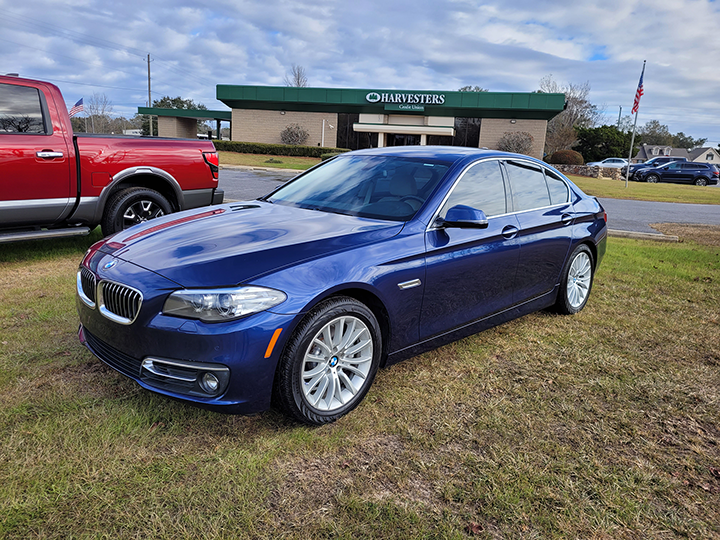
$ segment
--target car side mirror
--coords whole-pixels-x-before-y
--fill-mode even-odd
[[[449,209],[445,218],[438,218],[438,225],[444,228],[472,228],[483,229],[488,227],[488,221],[487,217],[483,211],[466,205],[456,205]]]

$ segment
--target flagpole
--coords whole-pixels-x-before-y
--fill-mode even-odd
[[[640,83],[638,87],[638,91],[636,91],[636,96],[637,108],[635,108],[635,116],[631,141],[629,152],[628,165],[626,169],[625,188],[628,189],[628,183],[629,177],[630,167],[632,163],[632,157],[637,121],[639,113],[639,97],[637,94],[637,92],[641,90],[642,82],[643,80],[646,61],[644,60],[641,74]]]

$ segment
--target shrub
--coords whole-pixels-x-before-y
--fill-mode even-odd
[[[532,149],[532,144],[534,139],[530,133],[526,132],[506,132],[500,139],[498,142],[498,150],[515,153],[529,155]]]
[[[249,154],[260,154],[282,156],[290,156],[313,157],[317,158],[326,153],[340,153],[350,151],[350,149],[312,146],[273,144],[233,141],[212,140],[213,144],[218,151],[225,151]]]
[[[320,157],[321,161],[324,161],[332,158],[336,156],[341,154],[343,152],[330,152],[328,153],[323,153]]]
[[[310,133],[304,128],[298,124],[294,123],[287,126],[280,134],[280,138],[283,143],[289,145],[302,145],[306,143]]]
[[[573,150],[559,150],[552,154],[548,159],[548,163],[553,164],[582,165],[584,164],[584,160],[582,155],[580,153]]]

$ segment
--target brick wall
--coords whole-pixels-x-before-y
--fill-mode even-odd
[[[481,121],[479,143],[479,147],[486,147],[490,149],[497,149],[498,142],[506,132],[528,132],[533,138],[533,143],[530,155],[539,159],[543,157],[547,124],[547,120],[537,120],[517,119],[515,123],[511,123],[510,119],[493,119],[483,118]]]
[[[159,116],[161,117],[157,117],[158,123],[158,137],[183,138],[187,138],[196,139],[198,134],[197,129],[197,120],[187,118],[165,117]]]
[[[325,119],[325,147],[336,147],[337,141],[338,116],[334,113],[322,113],[285,111],[283,115],[278,110],[273,111],[240,109],[232,109],[232,130],[231,139],[235,141],[281,144],[280,134],[289,124],[298,124],[309,132],[310,136],[305,144],[309,146],[317,146],[321,144],[322,135],[323,119]]]

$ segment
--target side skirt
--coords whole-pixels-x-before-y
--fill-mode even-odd
[[[390,354],[383,365],[388,366],[463,338],[480,332],[526,315],[553,306],[556,300],[558,291],[558,285],[553,290],[526,302],[484,318],[433,337]]]

